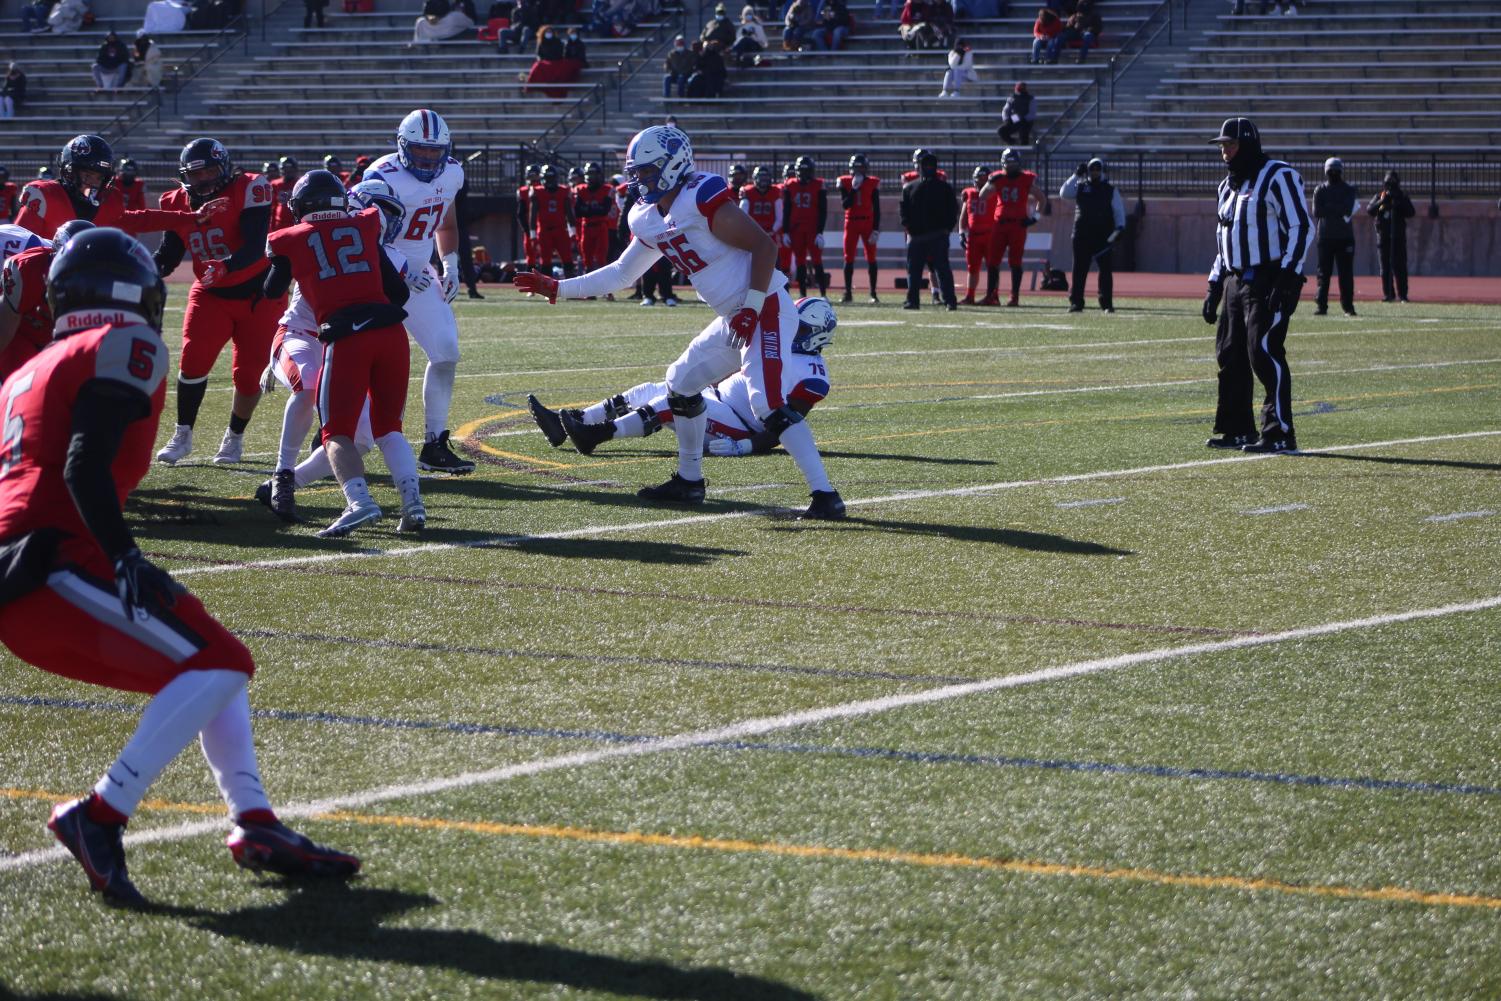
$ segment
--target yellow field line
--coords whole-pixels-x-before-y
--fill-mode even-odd
[[[1374,888],[1326,884],[1301,884],[1257,877],[1182,874],[1142,868],[1077,865],[1030,860],[871,848],[852,848],[624,831],[616,832],[563,826],[518,824],[334,811],[317,815],[314,819],[362,825],[573,841],[583,843],[672,848],[798,858],[887,863],[939,869],[967,869],[1023,875],[1134,882],[1196,889],[1265,892],[1301,896],[1501,910],[1501,897],[1449,892],[1435,892],[1392,886]],[[149,800],[142,802],[142,809],[209,814],[220,813],[224,808],[216,804],[188,804]],[[67,796],[38,790],[0,788],[0,796],[11,799],[66,800]]]

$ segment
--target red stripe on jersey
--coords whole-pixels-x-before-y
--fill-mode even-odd
[[[720,206],[734,202],[728,189],[722,189],[699,205],[700,210],[709,222],[709,227],[712,232],[714,217]]]

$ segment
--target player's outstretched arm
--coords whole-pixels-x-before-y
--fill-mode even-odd
[[[550,276],[537,272],[517,274],[513,282],[519,292],[544,296],[552,304],[560,298],[585,298],[605,295],[633,285],[662,255],[658,249],[648,247],[633,237],[618,260],[586,274],[560,282]]]

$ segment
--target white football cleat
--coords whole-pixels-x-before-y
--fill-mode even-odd
[[[213,456],[211,461],[216,464],[228,464],[237,463],[242,460],[244,446],[243,435],[226,429],[217,453]]]
[[[372,501],[349,505],[327,528],[316,533],[318,538],[336,538],[346,536],[359,526],[379,520],[383,514],[380,508]]]
[[[420,533],[425,529],[426,516],[425,507],[419,502],[407,505],[404,509],[396,527],[397,533]]]
[[[167,445],[157,453],[156,459],[161,463],[172,465],[191,454],[193,446],[193,429],[191,425],[176,425],[172,436]]]

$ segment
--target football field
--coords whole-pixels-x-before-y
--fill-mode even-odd
[[[139,544],[251,647],[259,667],[250,687],[265,786],[290,824],[365,861],[348,885],[285,883],[237,870],[224,847],[224,809],[196,747],[170,767],[128,829],[130,870],[151,911],[106,908],[43,826],[53,803],[88,790],[134,728],[142,698],[66,682],[0,654],[0,998],[747,999],[1476,998],[1501,996],[1501,326],[1494,307],[1360,304],[1360,318],[1314,317],[1307,292],[1288,339],[1301,456],[1248,456],[1205,449],[1215,406],[1213,335],[1193,301],[1121,300],[1114,316],[1036,297],[1022,309],[838,306],[830,395],[808,418],[850,517],[837,523],[796,520],[808,491],[788,455],[706,459],[709,501],[694,510],[644,507],[634,493],[673,471],[672,433],[602,445],[591,457],[548,446],[524,409],[528,391],[553,407],[585,405],[661,374],[711,313],[602,302],[547,305],[491,287],[484,302],[458,302],[463,351],[452,424],[476,475],[424,481],[429,529],[418,539],[393,532],[398,505],[378,457],[369,466],[387,520],[337,542],[312,536],[343,507],[334,485],[298,491],[309,525],[285,527],[251,497],[272,464],[285,392],[262,401],[238,467],[209,464],[229,408],[228,353],[215,371],[189,462],[152,469],[126,510]],[[420,352],[415,351],[407,436],[421,429]],[[181,297],[174,288],[167,343],[178,352]]]

